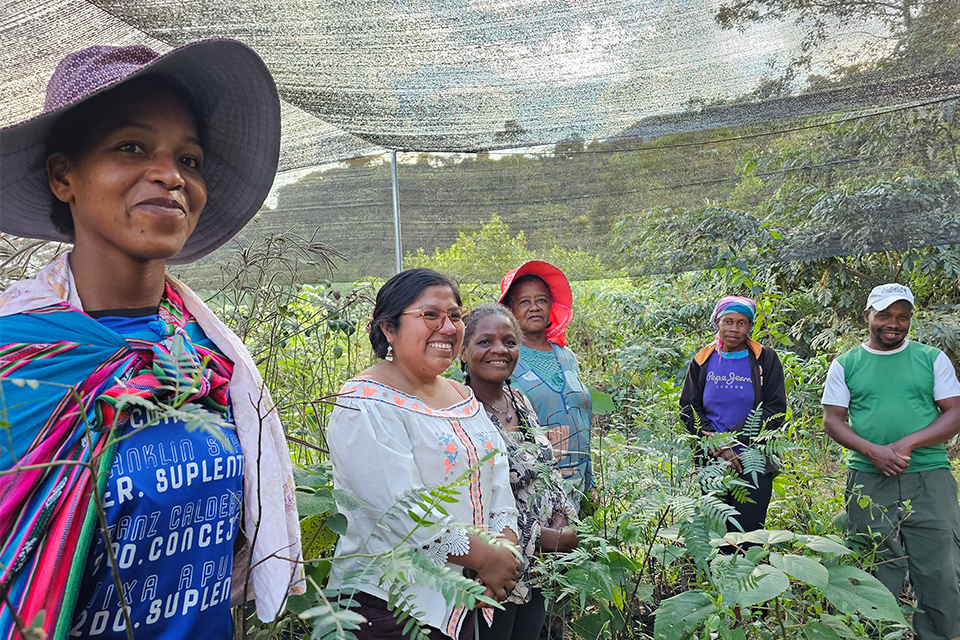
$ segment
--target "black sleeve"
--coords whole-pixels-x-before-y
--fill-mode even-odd
[[[783,367],[775,350],[769,347],[763,347],[759,361],[762,371],[761,404],[762,402],[761,418],[764,429],[769,430],[775,430],[782,426],[787,408]],[[731,430],[740,432],[745,426],[746,420],[737,423]],[[749,444],[749,438],[743,435],[737,439],[745,444]]]
[[[692,435],[700,436],[704,430],[713,430],[711,424],[707,418],[703,404],[703,390],[700,380],[701,367],[695,360],[691,360],[680,396],[680,414],[681,420]]]
[[[769,353],[764,369],[764,383],[762,389],[763,398],[762,417],[765,428],[772,430],[780,428],[784,421],[787,408],[784,373],[782,365],[776,352],[768,347],[763,350]]]

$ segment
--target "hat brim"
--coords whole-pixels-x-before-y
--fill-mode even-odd
[[[565,343],[564,333],[572,318],[572,291],[568,280],[561,270],[552,264],[534,259],[507,273],[501,283],[501,295],[498,302],[502,303],[514,281],[524,275],[531,274],[541,277],[547,284],[553,299],[550,318],[550,324],[547,330],[547,339],[552,342]],[[559,337],[561,341],[555,340]]]
[[[256,53],[238,41],[217,39],[194,42],[168,52],[122,80],[106,86],[76,102],[0,130],[0,231],[17,236],[63,242],[72,241],[55,228],[50,217],[52,198],[46,170],[45,143],[52,127],[67,111],[98,95],[142,75],[159,74],[170,78],[183,87],[203,121],[198,124],[204,149],[203,175],[208,193],[207,203],[193,232],[179,253],[166,261],[171,265],[195,261],[226,243],[258,212],[272,187],[278,166],[280,149],[280,102],[273,76]]]
[[[914,301],[907,297],[900,295],[893,295],[871,303],[868,302],[865,310],[868,310],[872,308],[878,311],[884,310],[896,302],[901,301],[906,301],[912,306],[914,306]]]

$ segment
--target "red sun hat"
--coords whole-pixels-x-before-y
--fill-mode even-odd
[[[524,275],[532,274],[540,277],[545,281],[550,291],[553,302],[550,315],[550,322],[546,330],[547,340],[560,346],[566,346],[565,331],[572,319],[572,294],[569,281],[560,269],[549,263],[537,260],[533,260],[525,263],[507,273],[501,283],[501,295],[498,302],[502,303],[514,281]]]

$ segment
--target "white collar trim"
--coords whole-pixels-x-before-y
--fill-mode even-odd
[[[861,345],[865,350],[872,354],[884,356],[885,355],[892,355],[898,353],[902,351],[906,348],[910,341],[909,339],[904,339],[903,344],[898,348],[894,350],[879,350],[871,348],[865,342]]]

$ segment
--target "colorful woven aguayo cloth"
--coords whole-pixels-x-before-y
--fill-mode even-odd
[[[96,481],[102,493],[117,445],[110,434],[118,431],[137,398],[174,407],[193,401],[220,415],[226,415],[233,362],[218,353],[192,344],[186,328],[193,320],[179,295],[168,282],[159,312],[159,320],[149,327],[161,337],[159,342],[125,339],[66,302],[3,317],[0,350],[0,418],[9,426],[0,433],[0,470],[7,472],[0,475],[0,585],[8,601],[0,604],[0,639],[14,638],[16,627],[11,606],[28,626],[39,611],[45,611],[43,627],[50,638],[65,637],[86,562],[87,551],[97,529],[97,516],[91,496]]]

